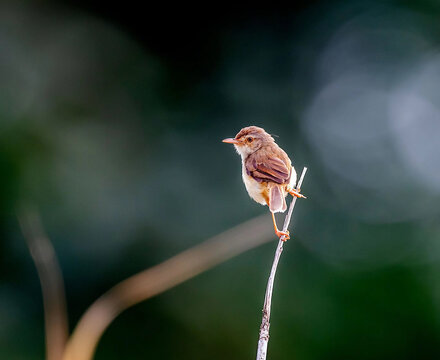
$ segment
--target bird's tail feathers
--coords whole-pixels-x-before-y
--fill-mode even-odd
[[[270,211],[274,213],[279,212],[283,212],[287,209],[287,205],[285,199],[285,197],[283,191],[280,186],[274,185],[270,188],[269,193],[269,205]]]

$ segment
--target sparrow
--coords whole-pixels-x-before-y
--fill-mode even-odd
[[[295,189],[297,178],[297,174],[287,154],[275,142],[272,136],[262,128],[255,126],[249,126],[240,130],[234,138],[229,138],[222,140],[225,143],[233,144],[236,150],[241,157],[242,161],[242,178],[249,196],[256,202],[269,207],[272,217],[275,233],[280,238],[284,236],[284,241],[290,238],[288,230],[285,232],[278,230],[274,213],[286,211],[287,207],[285,198],[289,194],[296,197],[305,198],[300,192],[300,189]]]

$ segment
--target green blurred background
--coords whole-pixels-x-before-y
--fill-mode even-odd
[[[310,168],[302,190],[309,200],[298,202],[293,219],[293,239],[287,243],[275,284],[269,359],[440,359],[440,21],[440,1],[295,1],[286,6],[233,6],[212,3],[197,7],[124,3],[33,1],[1,1],[0,6],[0,359],[44,359],[44,326],[42,297],[37,274],[16,218],[15,206],[23,201],[36,205],[57,253],[64,275],[71,330],[91,302],[119,281],[252,217],[270,212],[249,199],[242,183],[239,157],[221,139],[235,135],[241,127],[254,124],[280,136],[277,141],[291,157],[299,173],[305,164]],[[276,245],[275,241],[245,253],[165,293],[126,311],[110,326],[98,347],[95,359],[254,359],[265,286]]]

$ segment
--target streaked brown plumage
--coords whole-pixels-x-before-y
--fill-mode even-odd
[[[288,234],[278,230],[275,219],[274,213],[279,212],[284,212],[287,208],[285,198],[289,193],[294,196],[303,197],[295,187],[297,178],[297,174],[288,156],[275,142],[272,136],[263,129],[255,126],[250,126],[242,129],[234,138],[224,139],[223,142],[234,144],[237,151],[241,156],[242,160],[242,176],[247,190],[251,198],[263,205],[268,205],[271,212],[274,224],[275,233],[279,236],[285,235],[287,240],[289,238]]]

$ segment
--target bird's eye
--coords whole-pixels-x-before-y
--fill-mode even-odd
[[[254,137],[248,137],[247,140],[248,143],[252,143],[254,139],[252,138]]]

